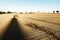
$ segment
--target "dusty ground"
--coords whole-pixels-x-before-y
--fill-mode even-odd
[[[19,15],[17,16],[16,17],[16,18],[19,24],[22,31],[25,35],[26,40],[51,40],[49,39],[54,40],[59,40],[60,38],[60,14],[50,14],[44,13],[46,14],[40,13],[42,14],[4,14],[0,15],[0,35],[1,37],[3,33],[9,24],[14,15]]]

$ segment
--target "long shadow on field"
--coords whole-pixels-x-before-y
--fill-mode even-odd
[[[2,40],[24,40],[24,36],[21,30],[20,29],[18,24],[16,18],[13,18],[11,21],[11,23],[9,25],[2,38]]]

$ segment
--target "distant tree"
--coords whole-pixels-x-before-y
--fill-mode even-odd
[[[13,12],[8,11],[7,13],[9,13],[9,14]]]
[[[52,12],[55,13],[55,11]]]
[[[2,14],[1,10],[0,13],[1,14]]]
[[[5,14],[5,12],[1,12],[4,14]]]
[[[28,13],[26,12],[25,12],[26,14]]]
[[[0,14],[5,14],[5,12],[0,11]]]
[[[59,13],[58,9],[56,12]]]
[[[29,12],[29,14],[32,14],[34,12]]]
[[[23,14],[23,12],[20,12],[20,14]]]

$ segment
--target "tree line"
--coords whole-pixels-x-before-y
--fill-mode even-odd
[[[0,11],[0,14],[9,14],[13,12],[7,11],[9,12]]]
[[[0,14],[10,14],[14,12],[8,11],[9,12],[0,11]],[[58,10],[57,11],[53,11],[53,13],[60,13]],[[35,12],[33,12],[29,12],[29,14],[31,14]],[[23,12],[20,12],[20,14],[23,14]],[[27,12],[24,13],[28,14]]]
[[[53,11],[53,13],[59,13],[58,9],[57,11]]]

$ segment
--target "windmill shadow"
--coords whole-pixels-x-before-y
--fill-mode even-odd
[[[8,27],[4,33],[2,37],[2,40],[24,40],[24,36],[22,32],[19,27],[19,26],[15,17],[11,20],[11,22]]]

